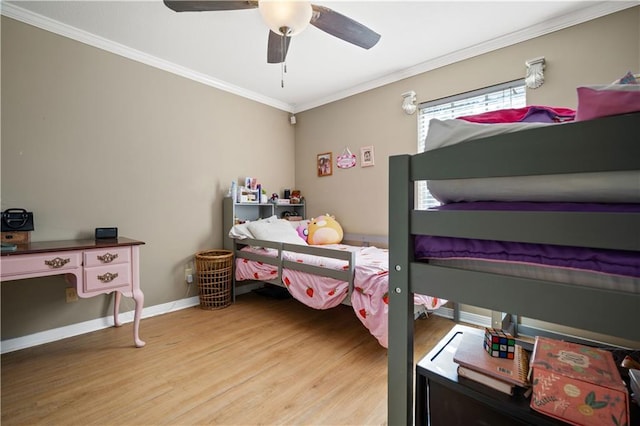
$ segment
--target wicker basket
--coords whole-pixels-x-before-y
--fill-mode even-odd
[[[232,281],[233,259],[233,252],[226,250],[208,250],[196,253],[196,269],[198,280],[199,295],[201,308],[213,310],[226,307],[231,304],[232,296]]]

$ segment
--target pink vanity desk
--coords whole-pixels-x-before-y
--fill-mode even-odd
[[[133,326],[135,346],[142,347],[146,343],[139,338],[139,326],[144,300],[144,296],[140,288],[139,271],[139,248],[144,242],[121,237],[116,239],[102,240],[74,240],[39,242],[19,244],[16,251],[2,252],[0,274],[0,281],[4,281],[64,274],[69,282],[76,285],[78,296],[84,298],[115,292],[114,309],[114,326],[120,326],[118,314],[121,295],[134,298],[135,304],[134,322]]]

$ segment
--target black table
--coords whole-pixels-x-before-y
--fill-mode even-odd
[[[456,364],[452,359],[464,333],[483,334],[483,330],[460,325],[456,325],[416,366],[416,388],[415,392],[416,404],[415,425],[450,426],[459,425],[463,426],[476,425],[506,426],[519,425],[560,425],[567,424],[536,412],[529,407],[530,399],[523,395],[523,390],[519,388],[513,396],[507,395],[478,383],[458,377]]]

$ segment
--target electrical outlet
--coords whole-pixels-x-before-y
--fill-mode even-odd
[[[189,265],[185,267],[185,281],[189,284],[193,283],[193,268]]]
[[[75,287],[68,287],[65,289],[66,295],[66,301],[67,303],[74,302],[78,301],[78,296],[77,291]]]

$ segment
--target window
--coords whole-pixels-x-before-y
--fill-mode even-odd
[[[508,108],[521,108],[526,106],[526,89],[523,79],[502,84],[433,101],[423,103],[419,105],[418,120],[418,139],[417,152],[423,152],[425,148],[425,140],[428,130],[430,120],[435,118],[440,120],[457,118],[461,116],[472,115]],[[428,192],[426,181],[417,182],[416,209],[424,209],[441,204]]]

